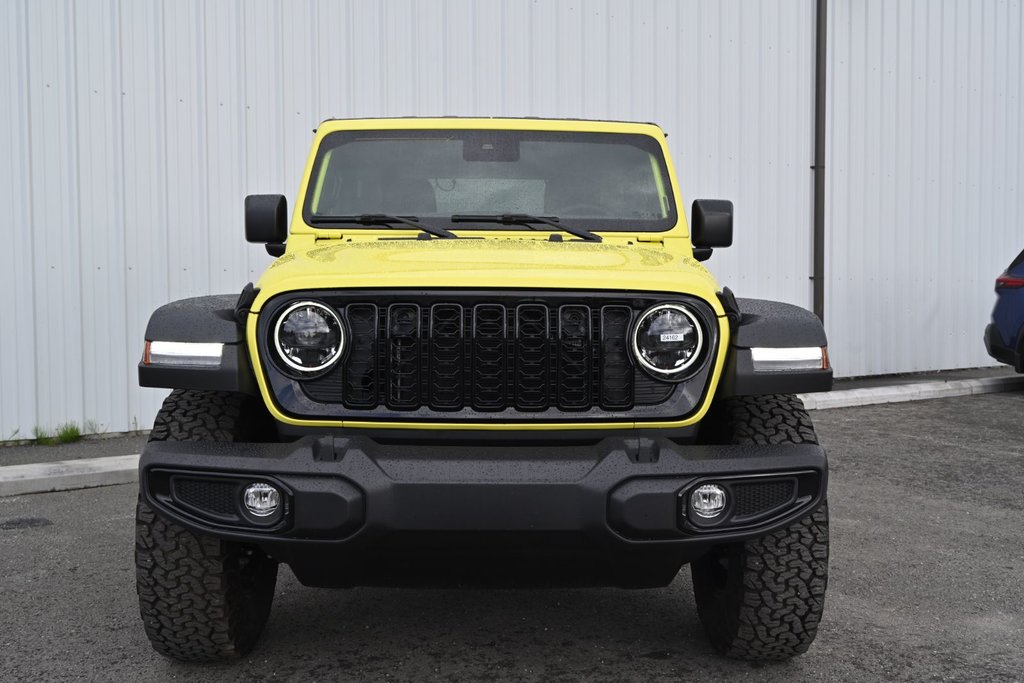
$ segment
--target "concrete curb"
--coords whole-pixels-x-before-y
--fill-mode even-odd
[[[136,482],[139,454],[127,455],[34,464],[16,465],[0,467],[0,496],[9,496],[86,488]]]
[[[921,382],[896,385],[834,391],[814,394],[801,394],[800,397],[808,410],[839,408],[971,395],[1024,390],[1024,376],[1013,376],[1009,377],[994,377],[960,380]]]
[[[0,467],[0,497],[95,487],[137,482],[138,454],[46,463],[8,466]],[[834,391],[825,393],[800,395],[808,410],[818,410],[1002,392],[1024,390],[1024,376],[926,382]]]

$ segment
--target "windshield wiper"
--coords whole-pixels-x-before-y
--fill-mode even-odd
[[[321,215],[313,216],[310,222],[315,225],[345,223],[369,226],[378,225],[392,227],[402,224],[411,226],[431,235],[443,238],[457,238],[457,235],[443,228],[432,226],[419,222],[415,216],[408,217],[382,214],[362,214],[358,215],[328,216]]]
[[[534,229],[537,224],[547,225],[569,233],[588,241],[601,242],[602,238],[598,235],[585,229],[568,225],[561,223],[559,217],[549,216],[545,217],[526,214],[510,214],[485,214],[481,215],[465,214],[452,215],[450,220],[454,223],[465,222],[496,223],[507,225],[522,225]]]

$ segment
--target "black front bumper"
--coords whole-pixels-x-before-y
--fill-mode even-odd
[[[366,437],[309,437],[283,444],[242,444],[203,442],[150,442],[139,461],[142,498],[165,516],[197,532],[225,539],[253,543],[290,565],[302,582],[313,585],[394,584],[418,577],[422,583],[453,576],[452,564],[477,577],[481,560],[490,569],[507,569],[524,581],[532,559],[541,581],[630,585],[665,585],[685,562],[703,554],[711,545],[751,539],[783,527],[817,507],[826,496],[827,463],[824,449],[816,445],[735,446],[680,445],[667,438],[606,438],[593,443],[536,445],[387,445]],[[716,481],[729,491],[730,503],[721,523],[706,523],[687,511],[686,501],[696,485]],[[271,483],[285,494],[279,514],[261,521],[245,512],[241,491],[252,482]],[[558,580],[556,568],[565,568],[568,580]]]

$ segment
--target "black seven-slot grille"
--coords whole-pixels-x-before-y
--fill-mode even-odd
[[[348,348],[343,360],[326,374],[312,379],[289,379],[271,364],[271,385],[280,399],[291,393],[280,389],[297,385],[306,400],[295,398],[293,412],[310,412],[309,405],[319,404],[318,414],[343,413],[362,415],[417,412],[421,414],[522,413],[524,418],[541,413],[620,415],[643,406],[658,406],[673,397],[679,385],[650,377],[632,363],[628,338],[634,319],[658,299],[629,297],[617,298],[466,296],[451,293],[446,296],[395,295],[355,298],[310,296],[338,309],[348,329]],[[691,302],[711,329],[705,338],[718,339],[711,312],[704,305]],[[706,381],[708,348],[693,381]],[[265,349],[272,346],[267,323]],[[266,309],[271,319],[280,307]]]

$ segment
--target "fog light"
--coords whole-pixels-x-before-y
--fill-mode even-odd
[[[246,509],[249,513],[257,517],[267,517],[273,515],[279,508],[281,499],[280,492],[275,487],[265,483],[253,483],[246,487],[243,498]]]
[[[704,484],[692,492],[690,499],[690,507],[697,516],[706,519],[715,518],[725,510],[727,502],[726,492],[721,486],[714,484]]]

